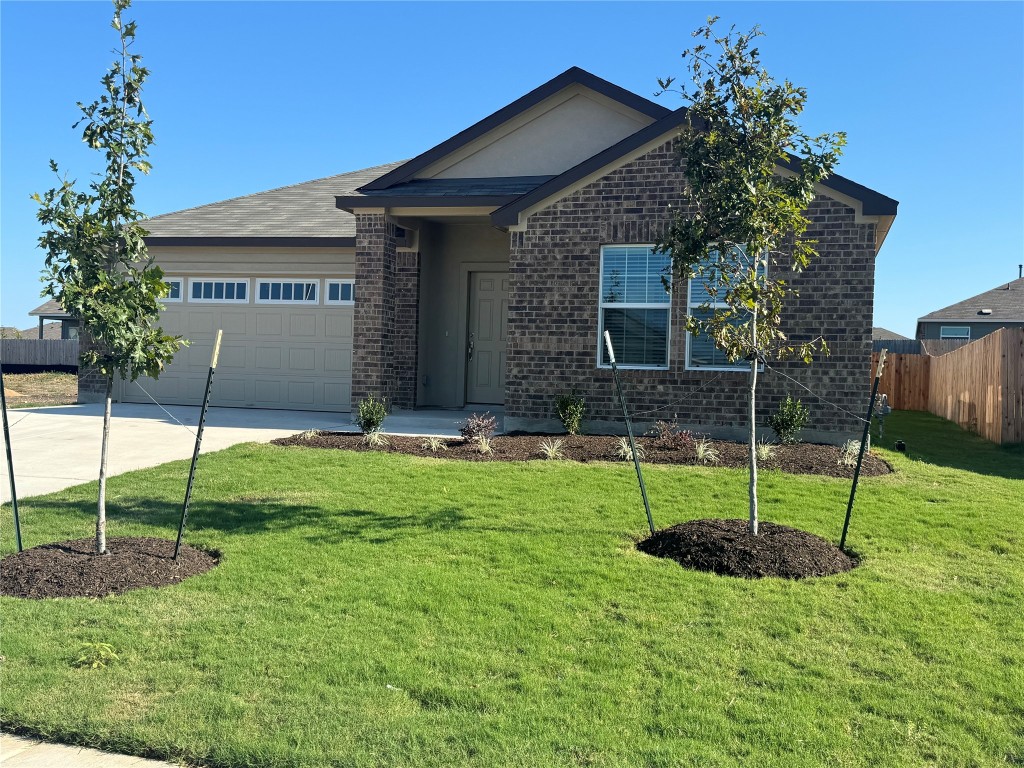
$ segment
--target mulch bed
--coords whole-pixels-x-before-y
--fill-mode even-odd
[[[849,571],[857,565],[857,561],[829,542],[815,535],[796,529],[767,522],[760,522],[758,537],[749,535],[747,519],[705,519],[691,521],[663,529],[638,543],[637,548],[645,553],[677,561],[684,567],[724,575],[747,578],[778,577],[792,579],[826,576]]]
[[[174,541],[140,537],[116,537],[107,539],[108,555],[95,555],[95,538],[60,542],[42,545],[5,557],[0,563],[0,595],[35,599],[74,597],[102,597],[144,587],[160,587],[178,583],[188,577],[210,571],[218,562],[218,555],[183,544],[177,562],[173,559]]]
[[[361,434],[332,432],[321,432],[314,435],[304,433],[271,441],[276,445],[359,451],[380,450],[417,456],[475,461],[522,461],[543,459],[540,449],[541,441],[561,439],[564,459],[582,462],[605,461],[619,461],[619,437],[588,435],[577,436],[529,434],[498,435],[491,439],[492,454],[481,454],[473,443],[457,438],[444,439],[446,449],[433,452],[424,446],[424,438],[387,435],[388,447],[381,449],[371,449],[364,443]],[[852,478],[854,468],[839,463],[841,451],[837,446],[805,443],[791,445],[776,445],[773,459],[758,462],[759,469],[847,478]],[[677,447],[649,436],[636,439],[643,451],[645,464],[699,465],[693,447]],[[713,445],[720,458],[713,466],[736,468],[746,468],[748,460],[746,444],[728,441],[714,440]],[[861,471],[861,476],[876,476],[891,473],[890,464],[868,452]]]

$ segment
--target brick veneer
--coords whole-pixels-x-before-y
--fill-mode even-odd
[[[419,255],[415,253],[397,253],[396,227],[381,213],[361,213],[356,215],[356,266],[355,271],[357,297],[354,310],[352,394],[353,412],[361,399],[370,395],[386,397],[392,405],[411,408],[415,405],[419,277]]]
[[[652,243],[668,221],[670,203],[678,208],[684,177],[670,142],[528,217],[525,230],[511,233],[510,256],[511,291],[508,324],[506,421],[552,419],[555,395],[575,389],[586,397],[592,420],[620,419],[610,371],[597,368],[600,246],[607,244]],[[801,362],[772,363],[778,370],[798,380],[835,405],[826,405],[770,369],[765,371],[758,389],[761,423],[787,393],[800,396],[811,411],[811,426],[820,431],[844,435],[856,433],[858,420],[844,411],[861,412],[866,401],[870,359],[874,266],[874,224],[856,222],[854,209],[820,195],[810,206],[811,226],[807,236],[818,240],[819,259],[789,282],[801,293],[785,309],[784,330],[795,340],[824,335],[833,353],[807,367]],[[670,369],[665,371],[622,371],[622,377],[631,408],[641,420],[677,419],[683,424],[720,432],[745,424],[748,373],[685,370],[685,333],[680,330],[686,315],[686,286],[679,285],[673,296],[671,314]]]

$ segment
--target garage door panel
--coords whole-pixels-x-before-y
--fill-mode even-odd
[[[289,335],[293,337],[309,337],[317,335],[317,320],[316,316],[309,314],[302,314],[292,313],[289,318]]]
[[[328,315],[325,319],[325,335],[331,339],[351,339],[353,336],[353,313],[351,309],[340,310],[337,314]]]
[[[282,367],[282,348],[279,346],[266,346],[262,345],[255,348],[255,368],[262,370],[270,370],[279,371]]]
[[[290,370],[299,371],[312,371],[316,370],[316,353],[314,349],[309,347],[305,348],[292,348],[288,350],[288,362]]]
[[[215,375],[211,397],[211,402],[220,405],[234,405],[243,406],[249,403],[248,390],[248,381],[247,377],[229,376],[222,376],[219,372]]]
[[[211,397],[212,405],[341,411],[349,412],[351,401],[352,343],[352,309],[348,307],[309,307],[253,305],[212,306],[188,303],[167,306],[160,320],[166,332],[182,334],[193,343],[180,351],[159,380],[143,379],[141,383],[162,404],[201,405],[215,336],[218,327],[225,331]],[[121,397],[128,402],[151,402],[141,388],[125,383]]]
[[[344,373],[351,374],[352,368],[352,352],[351,348],[347,349],[330,348],[325,351],[325,360],[324,367],[326,371],[334,373]]]
[[[283,318],[281,312],[258,311],[256,314],[256,331],[255,335],[258,337],[281,337],[283,330]]]
[[[226,311],[221,313],[219,327],[224,330],[225,337],[234,336],[240,336],[244,337],[248,332],[248,324],[246,312]]]
[[[302,381],[287,381],[287,400],[289,404],[302,407],[312,407],[315,403],[315,393],[317,386],[317,382],[306,380]]]

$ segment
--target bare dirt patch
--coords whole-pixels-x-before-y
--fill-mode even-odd
[[[91,538],[46,544],[7,556],[0,563],[0,595],[35,599],[73,597],[102,597],[144,587],[160,587],[178,583],[191,576],[207,572],[218,564],[218,555],[183,544],[177,562],[173,559],[174,541],[141,537],[114,537],[107,540],[108,555],[95,555],[95,540]]]
[[[491,440],[491,453],[481,453],[475,444],[458,438],[442,439],[443,449],[433,452],[426,446],[424,438],[387,435],[388,447],[381,449],[372,449],[363,442],[362,435],[350,433],[324,432],[313,435],[301,434],[271,441],[276,445],[359,451],[381,450],[418,456],[475,461],[525,461],[542,459],[541,443],[561,439],[563,458],[579,462],[610,461],[623,461],[619,454],[620,442],[618,437],[593,435],[571,436],[514,434],[494,436]],[[777,445],[773,458],[759,463],[760,469],[846,478],[853,478],[853,467],[840,463],[841,450],[836,446],[805,443],[792,445]],[[726,441],[711,441],[719,459],[713,463],[700,462],[693,447],[672,445],[646,435],[636,440],[644,453],[644,462],[653,464],[692,465],[743,468],[747,466],[747,446],[741,443]],[[867,453],[861,472],[862,476],[875,476],[891,473],[891,468],[884,460]]]
[[[78,376],[73,373],[46,372],[42,373],[16,374],[4,374],[5,397],[9,408],[20,408],[38,406],[69,405],[77,403],[78,387]]]
[[[746,520],[732,519],[705,519],[691,521],[661,530],[638,543],[637,548],[645,553],[678,561],[683,567],[725,575],[746,578],[778,577],[792,579],[826,576],[849,571],[857,565],[857,560],[824,539],[804,531],[767,522],[760,523],[757,537],[750,535]]]

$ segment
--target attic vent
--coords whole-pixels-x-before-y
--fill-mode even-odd
[[[977,314],[980,315],[991,315],[993,310],[989,309],[980,309]]]

